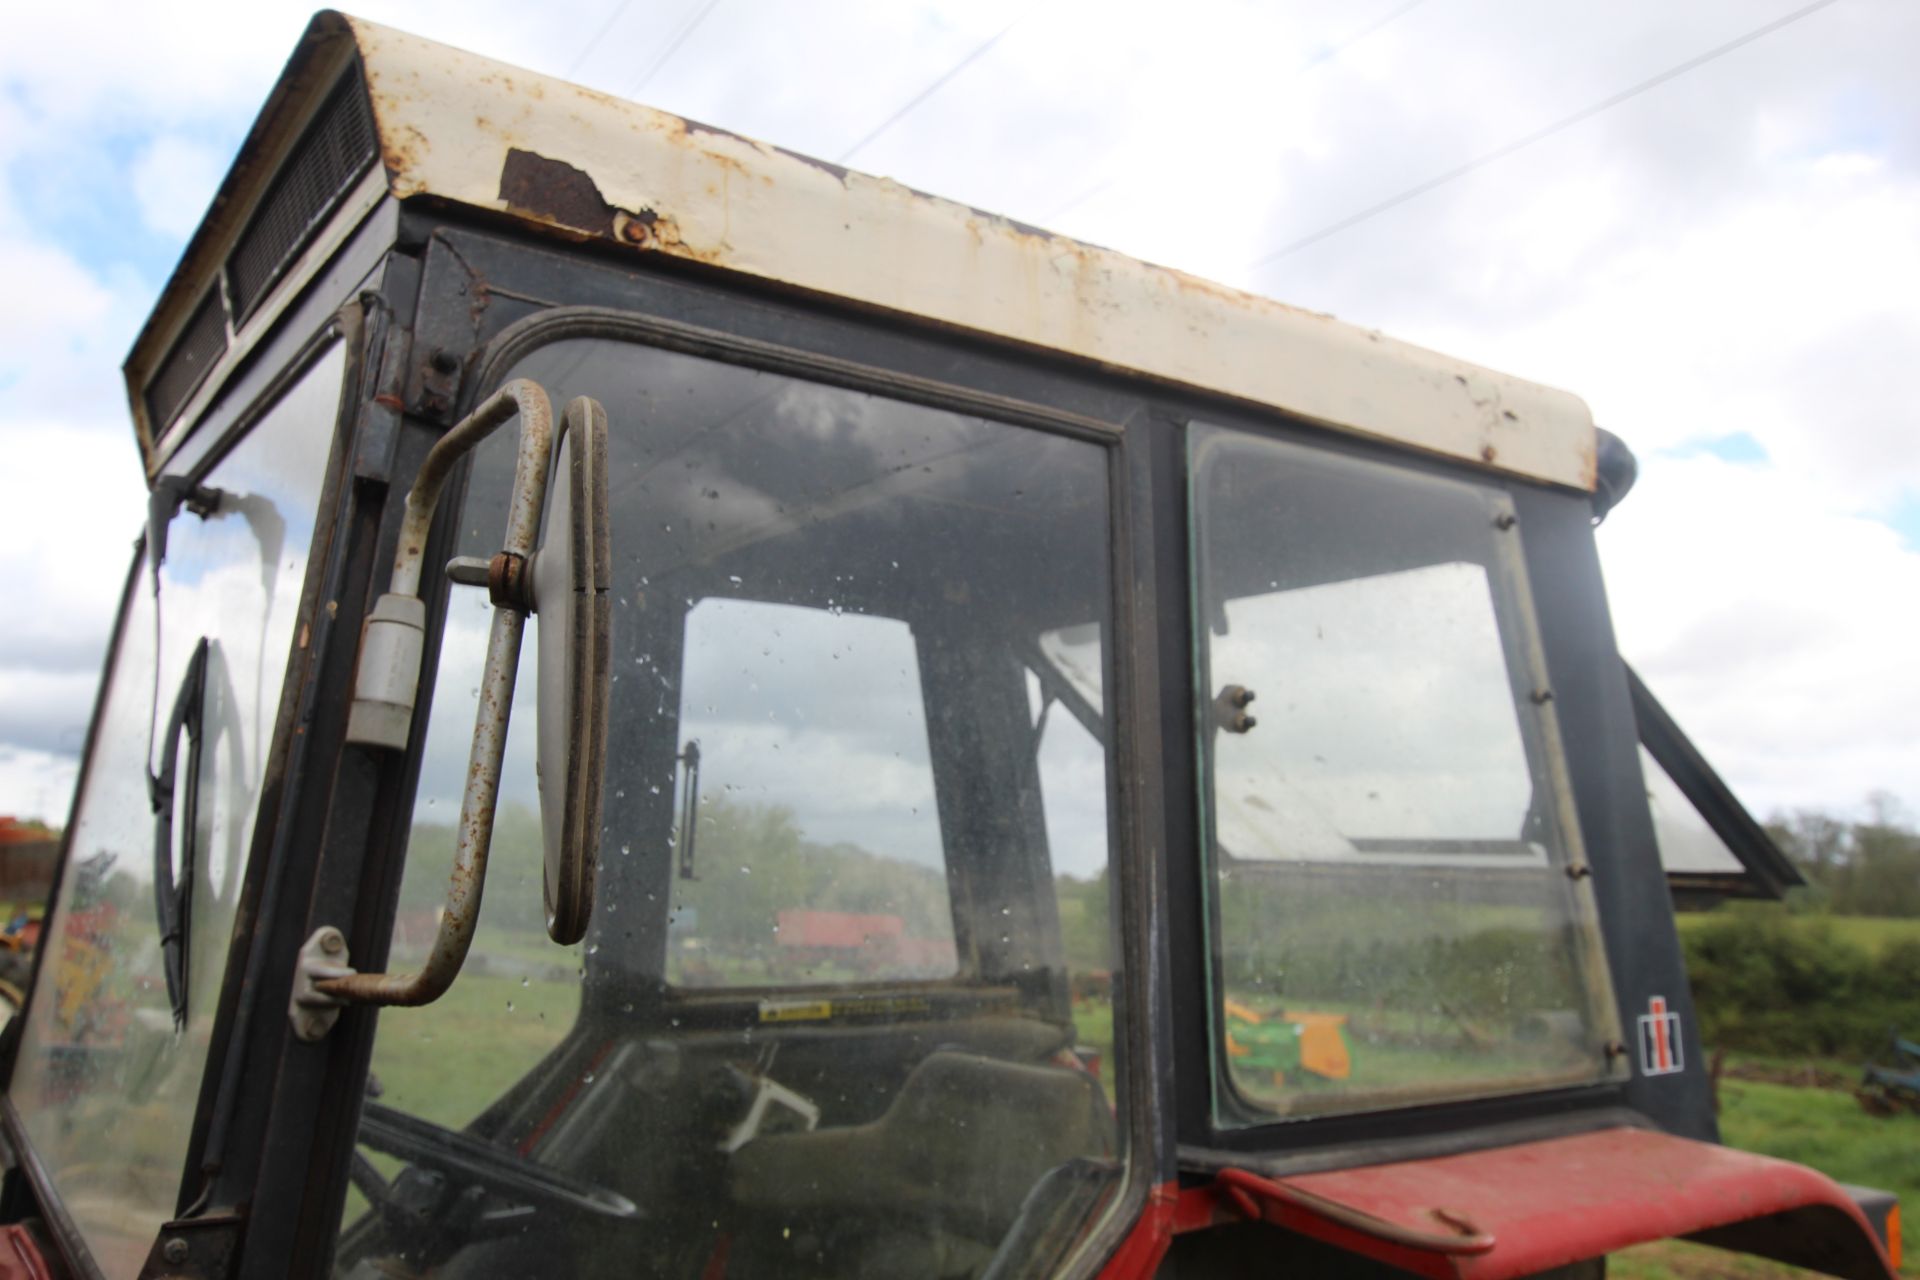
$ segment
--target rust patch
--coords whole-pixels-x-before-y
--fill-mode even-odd
[[[398,175],[416,168],[421,157],[428,148],[428,138],[415,126],[409,124],[404,127],[404,137],[386,136],[383,140],[382,160],[390,174]]]
[[[590,175],[575,166],[517,148],[509,148],[501,171],[498,195],[511,209],[597,236],[614,237],[617,211],[601,194]]]
[[[618,238],[638,248],[662,251],[702,261],[716,261],[716,254],[695,251],[684,242],[678,224],[671,218],[651,209],[644,208],[636,211],[618,210],[615,220]]]

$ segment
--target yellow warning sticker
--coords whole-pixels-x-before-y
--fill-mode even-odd
[[[759,1004],[759,1021],[764,1022],[782,1022],[826,1020],[833,1016],[832,1002],[825,1000],[803,1001],[786,1001],[766,1000]]]

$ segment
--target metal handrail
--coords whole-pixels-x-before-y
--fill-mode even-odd
[[[465,961],[479,916],[507,730],[526,613],[522,607],[496,599],[480,690],[447,901],[425,964],[418,973],[354,973],[319,978],[311,984],[314,992],[341,1002],[396,1006],[424,1006],[445,993]],[[530,380],[515,379],[504,386],[434,444],[409,492],[388,596],[417,600],[428,535],[439,497],[456,462],[496,428],[518,415],[521,423],[519,449],[502,554],[523,561],[533,552],[544,502],[552,447],[552,410],[546,393]]]

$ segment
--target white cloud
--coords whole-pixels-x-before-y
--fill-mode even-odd
[[[72,754],[47,752],[0,744],[0,814],[37,819],[56,827],[65,825],[77,774],[77,761]]]
[[[131,179],[142,217],[150,228],[184,241],[201,222],[231,158],[221,149],[178,135],[168,134],[150,141],[132,167]]]
[[[1751,806],[1761,811],[1799,807],[1853,808],[1878,787],[1894,791],[1910,808],[1920,801],[1920,666],[1912,658],[1920,626],[1920,551],[1902,545],[1896,533],[1876,521],[1811,506],[1795,474],[1779,467],[1733,465],[1708,456],[1679,460],[1650,458],[1641,484],[1601,529],[1600,539],[1621,647],[1665,704]]]

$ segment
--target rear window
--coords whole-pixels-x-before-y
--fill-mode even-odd
[[[908,625],[896,619],[740,599],[708,598],[687,613],[673,838],[676,856],[666,969],[669,982],[686,987],[781,986],[950,977],[957,971],[952,914],[914,641]]]

